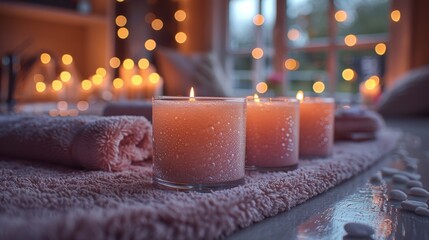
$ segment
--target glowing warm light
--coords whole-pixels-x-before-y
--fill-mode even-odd
[[[370,89],[374,89],[377,85],[375,80],[371,78],[367,80],[366,80],[364,84],[366,88],[372,90]]]
[[[120,3],[125,1],[123,0],[115,0]]]
[[[154,84],[158,83],[160,79],[160,77],[158,73],[151,73],[149,76],[149,81]]]
[[[325,88],[325,84],[321,81],[316,81],[313,85],[313,91],[316,93],[320,93],[324,92]]]
[[[189,101],[195,101],[195,95],[193,87],[191,87],[190,93],[190,97]]]
[[[115,20],[116,25],[119,27],[123,27],[125,26],[127,22],[127,18],[123,15],[118,15]]]
[[[375,51],[379,56],[380,54],[380,56],[385,54],[387,48],[385,44],[383,43],[378,43],[375,47]]]
[[[143,80],[141,76],[139,75],[133,75],[131,79],[131,83],[136,86],[138,86],[142,84]]]
[[[123,65],[126,70],[130,70],[134,67],[134,63],[133,60],[128,58],[129,59],[125,59],[123,62]]]
[[[150,51],[154,50],[156,47],[156,43],[153,39],[149,39],[147,40],[146,40],[144,45],[147,50]],[[177,34],[176,35],[177,37]]]
[[[70,81],[71,77],[71,76],[70,72],[66,71],[62,71],[60,74],[60,78],[63,82],[67,82]]]
[[[286,60],[284,64],[286,69],[289,70],[294,71],[292,70],[297,70],[299,67],[299,62],[296,60],[292,58],[290,58]]]
[[[92,87],[92,82],[89,80],[86,79],[81,82],[81,86],[83,90],[90,90]]]
[[[120,39],[125,39],[129,36],[129,32],[127,28],[123,27],[122,27],[117,30],[117,34]]]
[[[40,55],[40,59],[43,64],[48,64],[51,60],[51,56],[47,53],[43,53]]]
[[[154,30],[158,31],[162,29],[163,28],[163,24],[162,20],[158,19],[154,19],[151,24],[151,26]]]
[[[182,44],[185,42],[186,42],[187,38],[187,37],[186,33],[182,32],[179,32],[175,35],[175,39],[177,43]]]
[[[264,53],[264,52],[262,48],[254,48],[252,51],[252,57],[255,59],[259,59],[263,57]]]
[[[148,59],[144,58],[142,58],[138,61],[138,65],[140,69],[146,69],[148,68],[150,63],[149,63]]]
[[[304,92],[301,90],[299,90],[296,95],[296,99],[300,101],[301,103],[303,101],[304,97]]]
[[[103,82],[103,77],[100,75],[97,74],[93,76],[92,79],[92,83],[95,85],[101,85]]]
[[[261,94],[262,94],[266,93],[268,89],[268,85],[264,82],[261,82],[257,84],[256,87],[256,91]]]
[[[46,84],[43,82],[37,82],[35,86],[36,87],[36,91],[40,93],[44,92],[46,89]]]
[[[85,111],[89,109],[89,103],[86,101],[79,101],[77,104],[77,109],[80,111]]]
[[[376,85],[379,85],[380,81],[380,79],[377,75],[373,75],[369,77],[368,80],[371,79],[373,79],[376,83]]]
[[[265,20],[263,15],[259,14],[258,14],[254,16],[253,19],[253,23],[258,26],[264,25],[263,24]]]
[[[114,88],[119,89],[123,87],[124,85],[124,81],[120,78],[116,78],[113,80],[113,84]]]
[[[300,31],[294,28],[293,28],[289,30],[287,34],[287,36],[291,41],[295,41],[299,39],[300,35]]]
[[[56,80],[52,81],[51,85],[53,90],[58,91],[60,91],[62,89],[63,85],[63,83],[59,80]]]
[[[118,68],[120,65],[120,59],[116,57],[112,57],[109,62],[109,65],[113,68]]]
[[[353,46],[357,43],[357,37],[355,35],[351,34],[347,35],[344,39],[345,44],[350,47]]]
[[[37,82],[35,83],[39,82],[43,82],[44,80],[44,76],[41,74],[35,74],[33,77],[34,82]]]
[[[255,103],[256,102],[260,102],[260,99],[258,95],[256,94],[255,93],[253,97]]]
[[[97,68],[96,73],[97,74],[103,77],[105,77],[107,73],[106,69],[105,69],[101,67],[99,68]]]
[[[69,54],[64,54],[62,57],[62,61],[64,65],[70,65],[73,61],[73,57]]]
[[[393,10],[391,13],[391,17],[392,21],[397,22],[399,22],[401,17],[401,12],[398,10]]]
[[[153,13],[150,12],[145,15],[145,20],[147,23],[151,23],[156,17],[157,16]]]
[[[342,22],[346,21],[348,16],[347,17],[347,12],[344,11],[344,10],[340,10],[336,12],[335,15],[335,20],[338,22]]]
[[[186,12],[183,10],[177,10],[174,15],[174,19],[175,17],[176,21],[181,22],[185,20],[187,15],[186,16]]]
[[[348,68],[346,70],[345,68],[342,72],[342,76],[344,80],[349,81],[353,80],[355,77],[355,73],[352,69]]]
[[[59,101],[57,104],[57,109],[61,111],[64,111],[68,109],[68,103],[65,101]]]

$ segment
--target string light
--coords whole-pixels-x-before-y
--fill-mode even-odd
[[[375,50],[376,54],[380,55],[380,56],[385,54],[387,48],[385,44],[383,43],[379,43],[375,46]]]
[[[313,91],[316,93],[322,93],[325,89],[325,84],[321,81],[316,81],[313,85]]]
[[[391,13],[391,17],[392,21],[397,22],[399,22],[401,17],[401,12],[398,10],[393,10]]]
[[[126,70],[130,70],[134,67],[134,63],[133,60],[128,58],[129,59],[125,59],[123,62],[123,65]]]
[[[299,67],[300,66],[298,61],[292,58],[290,58],[286,60],[284,64],[286,69],[292,71],[297,70]]]
[[[153,39],[149,39],[147,40],[146,40],[144,45],[147,50],[150,51],[154,50],[156,47],[156,43]],[[177,34],[176,35],[177,37]]]
[[[71,76],[70,72],[66,71],[62,71],[60,74],[60,78],[63,82],[67,82],[70,81],[71,77]]]
[[[64,54],[62,57],[62,61],[64,65],[70,65],[73,61],[73,57],[69,54]]]
[[[129,30],[127,29],[128,28],[122,27],[117,30],[117,34],[120,39],[126,39],[129,35]]]
[[[62,89],[63,85],[63,83],[59,80],[56,80],[52,81],[51,85],[53,90],[56,91],[60,91]]]
[[[119,15],[115,18],[115,22],[118,27],[123,27],[125,26],[127,22],[127,18],[123,15]]]
[[[36,87],[36,91],[40,93],[44,92],[46,89],[46,84],[43,82],[37,82],[35,86]]]
[[[120,59],[116,57],[112,57],[109,62],[109,65],[113,68],[118,68],[120,65]]]
[[[92,87],[92,82],[86,79],[82,81],[81,86],[83,90],[87,90],[86,91],[91,89]]]
[[[268,89],[268,85],[264,82],[261,82],[257,84],[256,87],[256,91],[261,94],[262,94],[266,93]]]
[[[258,26],[264,25],[263,24],[265,20],[263,15],[259,14],[258,14],[254,16],[253,19],[253,23]]]
[[[115,78],[113,81],[113,86],[117,89],[119,89],[123,87],[124,85],[124,81],[120,78]]]
[[[353,80],[355,77],[355,73],[352,69],[348,68],[346,70],[345,68],[342,72],[342,76],[344,80],[349,81]]]
[[[357,37],[355,35],[351,34],[347,35],[344,39],[345,44],[350,47],[353,46],[357,43]]]
[[[43,64],[48,64],[51,60],[51,56],[47,53],[43,53],[40,55],[40,59]]]
[[[181,22],[185,20],[187,16],[186,12],[183,10],[177,10],[174,15],[174,19],[175,17],[176,21]]]
[[[263,57],[264,53],[264,52],[262,48],[254,48],[252,51],[252,57],[255,59],[259,59]]]
[[[179,32],[175,35],[175,39],[177,43],[182,44],[185,42],[186,42],[187,38],[187,35],[183,32]]]
[[[96,74],[97,74],[103,77],[105,77],[107,73],[106,69],[105,69],[101,67],[99,67],[98,69],[97,67]]]
[[[342,22],[346,21],[348,16],[347,17],[347,12],[344,11],[344,10],[340,10],[336,12],[334,18],[335,16],[335,20],[338,22]]]
[[[92,83],[95,85],[101,85],[103,82],[103,77],[101,75],[95,74],[92,78]]]
[[[148,59],[144,58],[142,58],[138,61],[138,65],[140,69],[147,69],[149,66],[150,65]]]
[[[163,27],[163,23],[161,19],[154,19],[151,24],[151,26],[154,30],[158,31],[162,29]]]

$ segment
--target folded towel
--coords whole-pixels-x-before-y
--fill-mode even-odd
[[[335,140],[346,140],[361,141],[368,140],[376,138],[378,130],[382,128],[385,124],[383,118],[376,112],[356,107],[352,108],[338,109],[335,115]]]
[[[73,167],[80,167],[93,170],[120,171],[135,163],[150,158],[152,154],[152,127],[148,120],[143,117],[122,116],[110,117],[87,116],[71,117],[57,117],[26,115],[0,116],[0,155],[11,157],[48,162]]]
[[[108,103],[105,107],[103,111],[103,115],[106,116],[131,115],[136,116],[143,116],[147,118],[150,122],[152,119],[152,105],[151,101],[120,101],[118,102],[114,102]]]

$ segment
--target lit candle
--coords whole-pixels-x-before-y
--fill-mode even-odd
[[[372,77],[367,80],[361,83],[359,87],[359,89],[363,103],[369,106],[375,104],[378,99],[379,98],[381,93],[381,89],[377,78]]]
[[[188,97],[161,97],[153,99],[153,131],[154,141],[153,178],[155,185],[169,188],[187,190],[199,190],[204,191],[208,190],[233,187],[244,183],[245,163],[245,99],[235,98],[220,98],[198,97],[191,95]]]
[[[300,157],[326,157],[332,154],[333,145],[334,129],[333,125],[334,123],[334,112],[335,110],[333,98],[307,97],[304,98],[303,91],[298,91],[297,98],[300,102],[300,122],[299,151]]]
[[[248,98],[247,104],[246,145],[246,169],[253,170],[287,170],[296,169],[298,162],[299,126],[299,104],[297,100],[285,98],[272,99],[260,98],[255,94],[254,98]]]

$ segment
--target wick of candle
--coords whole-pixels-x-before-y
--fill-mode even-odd
[[[190,101],[195,101],[195,96],[193,87],[191,87],[190,94],[189,102]]]
[[[304,94],[303,91],[299,90],[296,95],[296,99],[300,101],[301,102],[302,102],[304,98]]]
[[[259,96],[256,94],[254,94],[254,102],[260,102]]]

